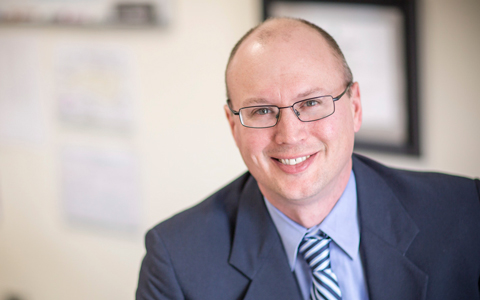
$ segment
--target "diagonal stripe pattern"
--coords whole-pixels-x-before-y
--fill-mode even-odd
[[[302,254],[312,270],[313,275],[312,286],[310,293],[310,300],[341,300],[341,292],[338,284],[336,275],[332,272],[330,261],[330,255],[329,246],[332,239],[320,230],[317,234],[311,235],[306,235],[300,244],[299,249],[300,253]]]

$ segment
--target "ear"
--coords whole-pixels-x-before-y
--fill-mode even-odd
[[[235,121],[235,116],[230,110],[228,106],[228,105],[225,104],[224,107],[225,114],[229,124],[231,131],[233,137],[235,141],[236,144],[237,142],[236,133],[235,129],[236,129],[237,124]],[[237,146],[238,148],[238,143]]]
[[[361,126],[362,122],[362,111],[361,98],[359,86],[358,82],[354,82],[350,88],[351,97],[350,95],[350,97],[352,113],[354,128],[354,132],[358,132]]]

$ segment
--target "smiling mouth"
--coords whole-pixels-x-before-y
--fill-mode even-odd
[[[283,164],[288,165],[295,165],[300,163],[304,161],[310,157],[312,155],[309,155],[305,156],[292,159],[275,159],[278,161]]]

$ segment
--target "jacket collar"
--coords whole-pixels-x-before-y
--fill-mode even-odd
[[[357,182],[357,194],[361,237],[360,248],[366,278],[368,287],[370,300],[385,299],[425,299],[427,286],[428,276],[406,257],[406,253],[419,231],[417,226],[397,198],[385,179],[381,177],[378,171],[381,167],[376,163],[360,156],[353,155],[353,167]],[[383,171],[391,172],[390,168]]]
[[[247,181],[240,197],[232,248],[229,263],[251,280],[244,299],[301,299],[300,291],[296,282],[295,276],[290,270],[285,252],[281,243],[280,238],[264,204],[263,197],[254,178],[250,177]]]

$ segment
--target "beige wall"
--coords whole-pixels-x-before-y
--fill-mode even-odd
[[[229,50],[240,36],[260,19],[260,2],[253,0],[179,0],[174,2],[173,23],[166,29],[141,31],[50,28],[0,28],[0,37],[10,36],[32,38],[38,40],[42,86],[39,91],[42,104],[41,114],[45,127],[44,141],[33,145],[9,142],[0,144],[0,300],[10,291],[32,300],[79,300],[132,299],[143,254],[143,233],[159,221],[197,202],[245,170],[229,132],[222,108],[225,99],[223,73]],[[480,101],[477,90],[480,65],[480,2],[476,0],[425,0],[419,6],[420,79],[422,140],[423,155],[420,159],[367,153],[382,161],[396,166],[444,171],[480,177]],[[120,135],[64,127],[56,118],[54,96],[55,84],[53,67],[57,47],[67,41],[100,45],[117,45],[132,53],[138,81],[137,87],[135,132],[127,137]],[[66,223],[61,204],[60,189],[59,154],[62,146],[73,141],[85,145],[126,146],[139,158],[140,180],[141,227],[137,232],[125,233],[106,229],[71,226]],[[175,111],[173,104],[185,104],[182,115]]]

